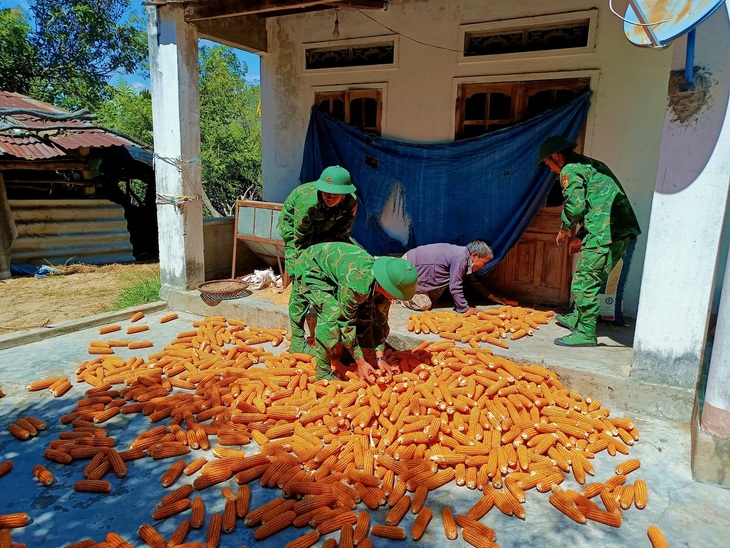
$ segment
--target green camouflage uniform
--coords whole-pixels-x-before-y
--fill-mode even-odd
[[[560,174],[560,181],[565,202],[561,218],[561,230],[568,231],[580,223],[581,228],[577,236],[583,240],[575,273],[572,280],[571,291],[575,306],[573,313],[567,317],[568,323],[576,326],[576,331],[595,339],[596,325],[600,306],[598,294],[603,283],[625,252],[630,239],[641,233],[638,223],[629,201],[619,181],[606,165],[596,160],[572,152],[567,158]]]
[[[339,342],[356,359],[363,358],[363,353],[358,341],[371,342],[376,350],[383,350],[389,328],[387,323],[390,300],[375,292],[375,279],[373,268],[375,258],[357,246],[345,243],[334,242],[317,244],[303,251],[298,260],[298,267],[301,271],[300,292],[296,297],[293,292],[289,311],[292,324],[303,321],[304,313],[309,305],[317,310],[317,326],[315,332],[315,349],[317,361],[316,379],[333,378],[330,365],[332,352]],[[293,333],[292,346],[304,344],[304,333],[301,329],[301,334]],[[298,342],[295,336],[302,337]],[[360,333],[356,332],[360,325]]]
[[[297,268],[297,260],[302,251],[317,243],[328,242],[345,242],[349,240],[357,209],[357,200],[354,194],[347,194],[341,202],[333,207],[328,207],[320,197],[319,192],[311,182],[294,189],[284,203],[279,219],[278,227],[284,243],[284,253],[285,267],[292,280],[290,303],[290,318],[302,318],[297,324],[292,319],[292,335],[297,344],[292,343],[291,352],[302,352],[308,349],[304,336],[304,317],[308,306],[305,300],[295,298],[301,291],[299,281],[302,270]],[[305,307],[301,311],[298,306]],[[304,341],[301,347],[299,341]]]

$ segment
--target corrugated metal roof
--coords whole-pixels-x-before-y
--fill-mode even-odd
[[[0,156],[11,156],[28,160],[44,159],[68,156],[69,152],[84,147],[94,148],[116,146],[136,146],[136,143],[98,127],[87,121],[71,118],[62,121],[49,119],[54,116],[72,115],[73,113],[50,104],[16,93],[0,91]],[[25,112],[21,113],[13,112],[18,109],[37,111],[32,113]]]

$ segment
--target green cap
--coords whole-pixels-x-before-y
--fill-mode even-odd
[[[538,167],[542,165],[546,159],[554,153],[574,149],[578,144],[558,135],[547,137],[540,146],[538,155],[539,159],[538,163]]]
[[[417,273],[415,267],[408,261],[404,259],[384,256],[376,259],[373,266],[374,275],[377,283],[391,295],[400,300],[410,300],[415,294],[417,282]]]
[[[316,189],[322,192],[333,194],[347,194],[355,192],[356,188],[352,183],[350,174],[346,169],[339,166],[331,166],[324,169],[319,179],[313,183]]]

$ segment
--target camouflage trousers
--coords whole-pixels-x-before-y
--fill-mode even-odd
[[[590,337],[596,337],[596,324],[600,309],[599,294],[600,289],[612,270],[621,259],[627,248],[629,240],[624,239],[613,242],[609,246],[581,249],[575,273],[572,280],[571,291],[575,307],[572,313],[576,319],[576,330]]]
[[[292,337],[290,348],[290,352],[298,352],[311,353],[311,347],[307,344],[304,327],[306,314],[311,305],[317,312],[317,323],[314,334],[315,340],[314,352],[316,357],[316,379],[335,379],[330,364],[335,348],[340,341],[340,330],[337,323],[340,316],[340,309],[336,297],[329,291],[293,280],[289,306],[289,312]]]

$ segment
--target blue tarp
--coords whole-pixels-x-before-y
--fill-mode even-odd
[[[399,254],[418,246],[439,241],[464,245],[475,239],[485,239],[493,248],[496,257],[478,274],[483,275],[497,264],[525,231],[543,204],[555,179],[546,167],[538,168],[536,164],[539,144],[549,135],[560,134],[575,140],[584,125],[590,103],[588,91],[566,105],[546,112],[525,122],[477,138],[432,144],[412,144],[382,138],[362,131],[313,108],[305,144],[300,180],[304,182],[316,180],[324,168],[330,165],[340,165],[348,169],[357,188],[359,206],[352,237],[373,255]]]

